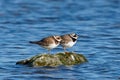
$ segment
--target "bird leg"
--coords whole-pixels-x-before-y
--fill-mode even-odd
[[[66,47],[63,47],[65,55],[66,54],[70,53],[68,51],[67,53]]]
[[[50,54],[50,49],[48,49],[48,54]]]

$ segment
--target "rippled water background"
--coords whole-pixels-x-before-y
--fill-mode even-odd
[[[104,80],[120,80],[120,0],[0,0],[0,80]],[[68,49],[68,51],[75,51],[75,52],[84,54],[89,61],[88,63],[72,66],[67,67],[63,66],[58,67],[54,68],[45,67],[39,68],[34,68],[25,66],[15,65],[15,63],[19,60],[27,58],[37,54],[46,52],[47,51],[43,49],[36,45],[29,44],[28,41],[33,40],[38,40],[46,36],[53,35],[59,35],[67,33],[71,33],[72,32],[76,32],[79,36],[79,38],[77,44],[72,48]],[[52,54],[63,51],[61,47],[59,45],[59,47],[53,50],[52,49]]]

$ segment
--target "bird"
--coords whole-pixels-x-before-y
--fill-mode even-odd
[[[77,42],[78,36],[78,35],[74,33],[70,33],[70,34],[61,35],[62,40],[61,40],[60,44],[63,48],[66,53],[66,48],[70,48],[71,47]]]
[[[49,36],[42,39],[38,41],[29,41],[29,43],[36,44],[48,50],[48,53],[50,53],[50,50],[57,47],[60,43],[61,39],[62,40],[60,36],[56,35],[52,36]]]

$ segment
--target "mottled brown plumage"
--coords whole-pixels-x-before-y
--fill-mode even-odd
[[[66,50],[66,48],[72,47],[76,42],[78,38],[78,35],[74,33],[70,34],[66,34],[61,36],[62,40],[60,43],[64,49],[65,52]]]
[[[50,36],[45,38],[44,38],[38,41],[30,41],[30,43],[37,44],[44,48],[48,49],[49,51],[54,48],[55,48],[59,45],[61,40],[62,40],[60,36]]]

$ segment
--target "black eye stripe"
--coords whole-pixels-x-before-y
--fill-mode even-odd
[[[76,33],[73,37],[77,37]]]

